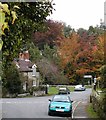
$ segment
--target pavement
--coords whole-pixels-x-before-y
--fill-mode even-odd
[[[89,118],[87,112],[86,107],[87,109],[88,101],[81,101],[77,106],[73,114],[73,118]]]

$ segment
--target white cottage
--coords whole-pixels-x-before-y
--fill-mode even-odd
[[[19,54],[19,59],[16,61],[15,59],[15,63],[20,72],[23,73],[24,77],[25,75],[27,79],[26,80],[23,84],[23,89],[26,90],[27,90],[28,87],[37,86],[39,86],[39,72],[36,71],[37,66],[35,65],[37,64],[33,64],[29,59],[29,52],[28,51],[24,51],[24,52]]]

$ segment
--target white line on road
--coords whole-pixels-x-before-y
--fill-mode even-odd
[[[28,101],[24,102],[20,102],[22,101],[18,102],[19,101],[16,102],[10,101],[12,102],[6,101],[8,102],[0,102],[3,104],[23,104],[23,103],[27,104],[25,103],[29,104],[36,103],[40,103],[38,102],[26,102]],[[47,103],[45,102],[39,102],[42,103]]]
[[[72,104],[75,104],[77,102],[77,103],[74,107],[72,111],[72,118],[74,118],[74,115],[73,117],[74,113],[74,112],[77,107],[81,102],[82,101],[77,101],[79,102],[76,101]]]

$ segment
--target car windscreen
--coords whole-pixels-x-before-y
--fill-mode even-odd
[[[69,96],[55,96],[52,101],[57,102],[70,102],[69,98],[67,97]]]

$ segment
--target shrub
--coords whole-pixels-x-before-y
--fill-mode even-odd
[[[21,90],[22,89],[21,82],[19,75],[19,73],[15,65],[13,64],[12,64],[6,69],[4,69],[3,74],[2,81],[3,79],[3,86],[4,90],[8,91],[8,93],[13,95],[14,94],[18,94]]]
[[[34,91],[46,91],[46,86],[40,86],[36,87],[36,86],[29,89],[29,93],[32,95]]]

